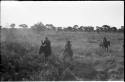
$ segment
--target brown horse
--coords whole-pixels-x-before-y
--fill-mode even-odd
[[[101,42],[99,45],[100,47],[105,49],[107,52],[109,50],[110,42],[111,41],[104,41],[106,42]]]

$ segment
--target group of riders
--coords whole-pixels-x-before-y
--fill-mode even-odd
[[[45,38],[44,42],[43,40],[41,41],[42,45],[40,47],[39,54],[43,54],[42,53],[44,54],[45,64],[48,60],[48,57],[51,56],[52,51],[51,48],[51,41],[47,38],[49,37],[45,37]],[[63,60],[64,62],[67,57],[71,59],[69,60],[72,60],[73,52],[71,46],[72,46],[71,41],[68,40],[65,45],[65,48],[63,54]],[[108,49],[108,46],[110,46],[110,41],[108,41],[106,37],[104,37],[102,42],[100,43],[100,47],[107,49]]]
[[[41,43],[42,43],[39,50],[39,54],[44,54],[44,60],[46,64],[50,55],[51,57],[52,52],[51,47],[51,41],[47,38],[49,37],[45,37],[45,38],[44,42],[42,39]],[[70,56],[68,57],[72,59],[73,53],[73,52],[71,48],[72,44],[71,46],[71,41],[68,40],[66,43],[63,55],[64,55],[63,61],[67,56]]]

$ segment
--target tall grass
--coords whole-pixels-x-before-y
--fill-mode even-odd
[[[88,32],[42,32],[38,34],[29,29],[25,29],[19,28],[21,29],[2,29],[1,32],[1,56],[2,61],[1,65],[2,69],[1,74],[1,81],[6,80],[11,80],[9,81],[15,80],[15,81],[19,80],[23,80],[34,81],[34,80],[38,81],[42,81],[49,80],[49,81],[56,80],[123,80],[124,74],[124,62],[123,55],[124,57],[123,49],[121,46],[123,43],[124,38],[123,36],[125,35],[118,33],[102,33],[98,34],[93,32],[86,33]],[[43,55],[38,54],[40,45],[41,45],[41,39],[43,40],[45,36],[48,36],[52,43],[52,56],[50,57],[50,61],[48,66],[46,68],[44,65]],[[75,60],[71,62],[71,68],[70,66],[69,64],[65,64],[61,61],[62,53],[63,52],[65,43],[67,40],[71,40],[73,52],[74,54],[73,59]],[[99,48],[98,44],[100,41],[105,35],[111,42],[110,52],[106,52],[103,49]],[[63,73],[68,66],[69,68],[69,72],[67,69],[63,75]],[[73,75],[74,73],[75,77]]]

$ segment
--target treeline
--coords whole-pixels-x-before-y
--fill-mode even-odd
[[[52,24],[47,24],[45,25],[41,22],[39,22],[31,26],[30,27],[30,28],[27,27],[29,26],[25,24],[21,24],[17,26],[23,28],[28,29],[32,29],[34,31],[40,33],[38,32],[50,30],[55,31],[63,31],[78,32],[99,32],[97,33],[102,32],[124,32],[124,26],[119,27],[121,28],[113,27],[109,26],[111,25],[103,25],[100,27],[101,26],[97,26],[96,25],[95,30],[93,26],[79,26],[77,25],[65,27],[57,27]],[[14,24],[8,25],[12,28],[15,28],[16,24],[12,23]],[[2,27],[1,25],[0,29]]]

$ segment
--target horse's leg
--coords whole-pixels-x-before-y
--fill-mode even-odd
[[[107,46],[107,48],[107,53],[109,50]]]
[[[107,47],[108,49],[108,53],[109,51],[109,49],[110,45],[108,45]]]
[[[105,48],[106,52],[108,52],[108,48],[106,46]]]
[[[106,52],[106,47],[104,45],[103,47]]]
[[[44,64],[46,64],[46,58],[44,53]]]
[[[107,53],[107,46],[105,46],[105,50]]]
[[[44,64],[48,63],[47,62],[47,58],[46,55],[48,54],[44,53]]]

